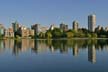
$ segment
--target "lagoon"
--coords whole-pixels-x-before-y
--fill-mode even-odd
[[[67,39],[47,40],[43,40],[25,39],[16,40],[12,39],[8,39],[4,40],[0,40],[0,71],[3,72],[108,72],[108,67],[107,69],[108,63],[108,40],[106,39]]]

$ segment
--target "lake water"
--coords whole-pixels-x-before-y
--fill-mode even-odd
[[[6,40],[0,40],[0,72],[108,72],[108,40],[104,39],[77,39],[59,40],[36,40],[26,39],[18,40],[8,39]]]

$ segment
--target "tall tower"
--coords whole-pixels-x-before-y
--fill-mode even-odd
[[[78,31],[78,27],[79,25],[78,21],[73,21],[73,30]]]
[[[31,30],[32,28],[35,32],[35,35],[38,35],[40,31],[40,24],[35,24],[31,26]]]
[[[17,21],[13,23],[12,22],[12,26],[15,33],[17,31],[19,27],[19,23]]]
[[[62,31],[67,31],[68,29],[68,25],[67,25],[63,23],[60,24],[60,29],[64,30]]]
[[[93,15],[89,15],[88,18],[88,30],[92,32],[96,31],[95,30],[96,22],[96,15],[92,14]]]

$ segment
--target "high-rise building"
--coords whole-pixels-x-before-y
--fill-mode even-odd
[[[30,31],[29,29],[29,34],[30,36],[34,36],[35,34],[33,29],[31,29]]]
[[[88,30],[92,32],[96,31],[95,30],[96,22],[96,15],[92,14],[93,15],[89,15],[88,18]]]
[[[63,23],[60,24],[60,29],[64,30],[62,31],[67,31],[68,29],[68,25],[67,25]]]
[[[29,37],[29,29],[27,27],[23,26],[21,26],[18,30],[18,32],[17,30],[18,34],[22,37]]]
[[[14,33],[13,28],[7,28],[9,29],[5,29],[4,36],[7,37],[14,37]]]
[[[73,21],[73,30],[78,31],[78,27],[79,25],[78,21]]]
[[[4,35],[5,29],[3,25],[4,24],[0,24],[0,34],[3,35]]]
[[[9,34],[9,37],[14,37],[14,33],[13,28],[9,28],[8,30]]]
[[[17,31],[19,27],[19,23],[18,22],[14,22],[13,24],[12,22],[13,31],[16,32]]]
[[[32,28],[35,32],[35,35],[38,35],[40,31],[40,24],[35,24],[31,26],[31,30]]]

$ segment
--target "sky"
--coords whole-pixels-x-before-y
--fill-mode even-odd
[[[88,15],[92,14],[96,14],[96,23],[97,27],[99,25],[104,27],[108,26],[108,0],[0,0],[0,22],[2,25],[3,23],[5,27],[10,27],[12,22],[14,22],[16,21],[25,26],[29,27],[34,24],[38,23],[42,25],[40,26],[50,26],[52,24],[56,24],[54,25],[59,26],[59,24],[63,22],[64,23],[70,26],[68,27],[70,28],[72,27],[72,23],[75,19],[76,20],[79,22],[79,26],[82,27],[87,28],[88,24]]]

